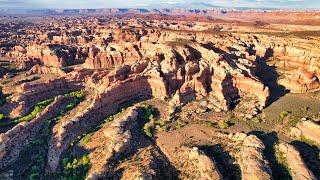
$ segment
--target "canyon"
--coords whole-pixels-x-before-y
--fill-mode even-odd
[[[319,179],[320,160],[318,156],[320,143],[320,55],[319,12],[291,12],[229,11],[165,10],[142,12],[136,9],[103,9],[91,11],[46,11],[40,16],[0,16],[0,51],[0,179],[192,179]]]

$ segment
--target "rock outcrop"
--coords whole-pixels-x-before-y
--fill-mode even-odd
[[[248,135],[241,133],[237,133],[233,135],[232,134],[229,136],[231,140],[235,142],[236,143],[233,148],[239,148],[239,152],[236,154],[237,160],[241,169],[241,177],[244,179],[252,180],[261,179],[268,180],[272,179],[272,173],[270,168],[269,168],[267,160],[264,157],[263,152],[265,148],[264,144],[257,137],[253,135]]]
[[[285,158],[287,162],[288,167],[292,175],[292,178],[295,180],[315,180],[317,179],[314,175],[308,168],[301,157],[298,151],[298,150],[291,145],[286,143],[282,143],[277,146],[278,150],[282,153]]]
[[[168,156],[170,161],[174,164],[176,168],[180,171],[179,178],[184,179],[196,178],[197,179],[223,179],[213,159],[210,157],[206,155],[196,147],[191,148],[187,147],[183,147],[175,149],[175,155],[173,156]]]
[[[308,121],[303,121],[298,123],[295,127],[292,127],[290,131],[290,135],[297,138],[302,138],[302,137],[313,141],[320,145],[320,133],[319,135],[320,129],[320,125],[310,120],[306,120]]]
[[[107,125],[95,133],[92,138],[94,140],[88,145],[90,149],[94,150],[89,154],[89,158],[92,165],[88,173],[86,179],[90,180],[94,180],[109,176],[108,171],[108,165],[111,160],[116,160],[120,156],[126,153],[129,153],[131,148],[132,138],[131,129],[134,128],[137,123],[137,119],[138,113],[136,108],[131,108],[124,116],[116,119],[109,125]],[[96,139],[98,142],[97,144]]]
[[[59,76],[64,76],[67,74],[64,71],[59,68],[53,67],[44,66],[38,65],[33,66],[29,71],[28,74],[55,74]]]

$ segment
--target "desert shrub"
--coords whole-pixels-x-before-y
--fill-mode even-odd
[[[0,121],[4,120],[5,119],[5,115],[1,113],[0,114]]]
[[[92,134],[88,134],[84,136],[81,140],[83,144],[86,144],[90,142]]]
[[[63,96],[68,97],[77,97],[75,98],[80,99],[84,98],[85,94],[85,91],[83,90],[78,90],[80,91],[76,91],[68,93]]]
[[[279,116],[280,123],[281,122],[282,122],[284,118],[285,118],[292,113],[289,111],[282,111]]]
[[[70,179],[72,180],[85,179],[86,174],[90,167],[90,161],[87,155],[83,155],[82,157],[78,159],[76,158],[68,158],[66,157],[62,159],[62,163],[63,171],[62,177],[59,179]]]
[[[206,122],[206,126],[210,128],[214,127],[214,124],[212,122],[208,121]]]
[[[142,118],[146,123],[144,125],[142,129],[143,132],[146,136],[151,137],[153,136],[153,132],[155,128],[156,124],[154,117],[154,110],[152,106],[148,104],[143,104],[141,107],[143,111]]]
[[[80,101],[76,100],[70,103],[66,106],[65,111],[68,111],[72,109],[78,104],[80,103],[78,102]]]
[[[13,120],[17,123],[24,121],[30,121],[36,117],[36,115],[46,108],[48,105],[54,101],[53,97],[52,99],[45,100],[37,103],[33,111],[29,114],[25,116],[19,118],[15,120]]]
[[[255,123],[259,123],[261,121],[259,117],[255,117],[250,120]]]
[[[143,131],[146,136],[151,137],[153,136],[153,133],[152,133],[154,129],[156,124],[155,125],[155,121],[153,117],[149,120],[150,121],[146,123],[143,128]]]
[[[218,123],[219,128],[221,129],[225,129],[229,128],[230,124],[229,126],[229,121],[222,120],[221,119]]]
[[[157,121],[156,120],[156,125],[157,129],[161,129],[159,130],[167,132],[169,129],[170,128],[168,124],[167,123],[169,122],[162,119]]]
[[[176,129],[179,129],[185,126],[186,124],[186,123],[180,120],[177,121]]]

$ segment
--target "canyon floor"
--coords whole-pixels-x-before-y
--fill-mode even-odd
[[[204,15],[211,12],[194,13],[190,11],[183,16],[176,12],[158,13],[134,12],[117,15],[89,14],[75,15],[17,16],[0,17],[0,179],[161,179],[274,179],[315,180],[320,178],[320,36],[319,20],[312,16],[320,16],[318,12],[287,12],[291,17],[282,13],[260,12],[241,14],[233,13],[214,16]]]

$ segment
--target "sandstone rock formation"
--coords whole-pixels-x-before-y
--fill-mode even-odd
[[[292,145],[284,143],[282,143],[278,145],[278,148],[285,158],[286,160],[291,173],[294,180],[315,180],[317,179],[313,174],[308,168],[301,157],[299,153]]]
[[[99,179],[108,176],[108,163],[113,159],[117,158],[122,154],[129,153],[131,144],[131,134],[130,129],[134,128],[134,127],[137,122],[137,117],[138,113],[135,108],[131,108],[125,115],[125,116],[115,120],[109,125],[107,127],[103,128],[96,133],[92,138],[99,138],[99,144],[89,144],[89,148],[93,150],[89,155],[90,161],[92,162],[92,166],[89,171],[86,179],[91,180]]]
[[[193,164],[193,166],[197,167],[199,172],[200,172],[200,178],[209,179],[222,179],[222,177],[219,171],[216,166],[214,161],[207,156],[202,153],[197,147],[193,147],[191,151],[190,149],[189,156],[190,161],[191,159],[191,164]]]
[[[36,65],[34,66],[29,70],[28,74],[52,74],[56,74],[60,76],[65,76],[66,74],[65,72],[58,68],[44,66]]]
[[[232,134],[229,136],[232,140],[236,142],[236,146],[239,146],[239,151],[236,156],[241,169],[242,178],[245,179],[253,179],[251,180],[260,179],[272,179],[272,173],[270,168],[269,168],[267,160],[264,157],[263,152],[265,148],[264,144],[255,136],[253,135],[246,136],[248,135],[241,133],[237,133],[233,135]]]
[[[302,137],[313,141],[317,143],[318,144],[320,144],[320,136],[318,132],[320,132],[320,125],[310,120],[306,121],[299,122],[295,127],[292,127],[290,131],[290,135],[297,138],[302,138]]]

